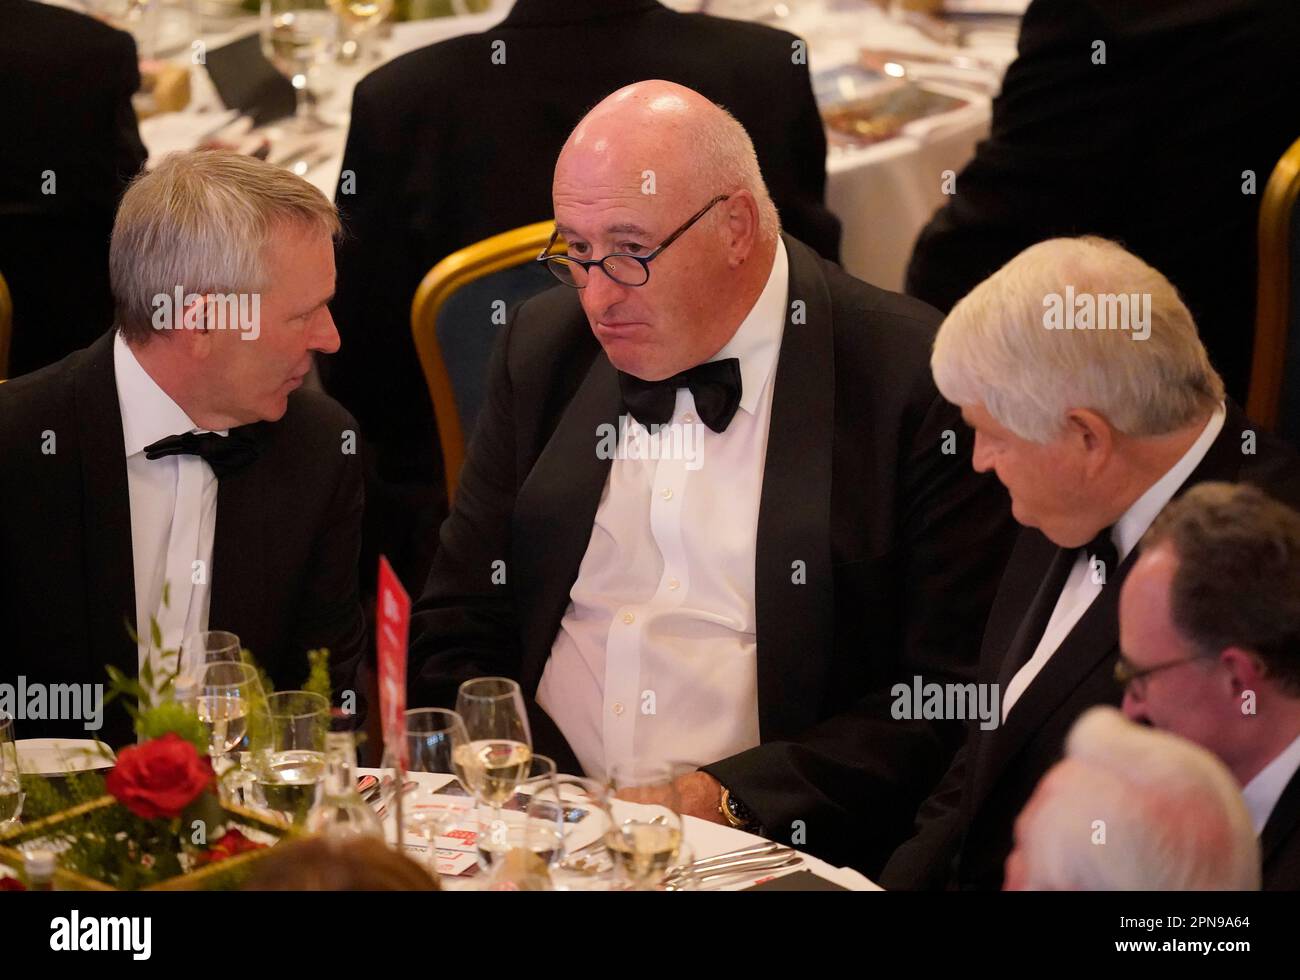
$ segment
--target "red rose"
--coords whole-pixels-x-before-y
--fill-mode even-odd
[[[263,849],[267,846],[251,840],[238,830],[232,827],[227,830],[220,839],[213,844],[208,850],[198,855],[195,862],[196,866],[201,866],[230,858],[247,851]]]
[[[26,891],[27,889],[18,878],[10,876],[0,877],[0,891]]]
[[[213,773],[209,760],[201,756],[193,745],[172,732],[137,746],[127,748],[118,753],[115,767],[105,780],[108,791],[134,814],[146,819],[175,818],[213,782]]]

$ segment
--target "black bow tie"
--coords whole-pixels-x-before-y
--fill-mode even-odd
[[[619,371],[619,381],[624,403],[629,412],[644,426],[667,423],[673,416],[677,389],[685,387],[691,391],[700,419],[713,431],[720,433],[726,429],[740,404],[742,384],[738,358],[706,362],[664,380],[649,382]]]
[[[208,462],[218,479],[250,463],[257,458],[259,451],[256,438],[251,426],[242,426],[230,430],[228,435],[224,437],[215,433],[184,433],[167,437],[145,447],[146,457],[151,460],[171,455],[196,455]]]
[[[1112,537],[1113,526],[1108,526],[1100,531],[1094,538],[1080,549],[1085,553],[1086,560],[1091,564],[1091,560],[1095,557],[1103,566],[1108,581],[1115,571],[1119,563],[1118,552]]]

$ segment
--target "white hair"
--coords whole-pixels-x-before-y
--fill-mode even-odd
[[[1060,433],[1069,409],[1092,409],[1120,431],[1133,436],[1153,436],[1177,430],[1212,410],[1224,397],[1223,383],[1209,362],[1191,315],[1172,285],[1161,273],[1111,241],[1095,237],[1049,239],[1024,250],[961,300],[944,321],[935,340],[931,363],[936,386],[947,400],[958,405],[981,405],[1003,426],[1026,440],[1045,444]],[[1070,318],[1068,323],[1051,321],[1053,311]],[[1081,309],[1065,302],[1073,295]]]
[[[1040,801],[1023,818],[1017,832],[1028,889],[1073,890],[1258,890],[1261,882],[1260,852],[1252,822],[1235,779],[1221,761],[1205,750],[1177,736],[1131,723],[1112,707],[1094,707],[1080,717],[1069,734],[1065,761],[1048,773],[1036,794]]]
[[[313,185],[291,172],[252,157],[224,151],[194,151],[169,154],[156,168],[137,177],[123,196],[115,221],[110,246],[110,271],[118,328],[129,341],[146,342],[155,332],[150,325],[156,296],[171,295],[178,285],[185,294],[254,292],[266,287],[264,253],[273,230],[286,222],[337,236],[340,224],[335,206]]]

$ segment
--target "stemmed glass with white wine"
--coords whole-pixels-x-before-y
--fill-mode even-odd
[[[208,663],[202,668],[201,679],[196,689],[196,706],[198,716],[208,734],[210,756],[215,766],[219,766],[243,742],[248,729],[248,716],[263,692],[257,672],[250,664],[240,661],[218,661]]]
[[[332,127],[318,114],[315,97],[308,87],[314,69],[328,58],[337,33],[337,21],[326,0],[261,0],[261,45],[264,54],[282,74],[289,78],[295,91],[296,106],[294,128],[301,135]]]
[[[521,690],[517,682],[503,677],[484,677],[463,682],[458,691],[456,710],[464,722],[469,741],[456,750],[454,758],[456,774],[480,804],[492,810],[492,827],[501,821],[501,807],[531,773],[532,742]]]
[[[676,779],[687,768],[670,763],[642,763],[631,761],[617,763],[610,767],[607,778],[608,788],[609,826],[605,833],[605,844],[617,870],[629,886],[637,890],[653,890],[661,884],[668,873],[683,860],[683,825]]]
[[[253,728],[250,734],[256,795],[261,805],[284,814],[297,826],[302,826],[319,801],[326,768],[325,752],[330,716],[330,702],[322,695],[305,691],[275,692],[265,697],[251,716]]]
[[[342,63],[356,63],[365,61],[368,39],[393,9],[395,0],[328,0],[337,15],[341,31],[337,58]]]

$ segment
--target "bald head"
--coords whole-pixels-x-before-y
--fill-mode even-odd
[[[627,286],[594,267],[585,275],[579,295],[593,332],[616,368],[647,380],[663,379],[711,358],[729,341],[762,292],[772,268],[780,227],[748,134],[730,114],[691,89],[665,81],[645,81],[618,90],[599,103],[576,127],[561,151],[554,174],[553,197],[557,228],[572,258],[592,261],[616,252],[646,258],[678,231],[681,235],[650,261],[648,280],[641,286]]]

